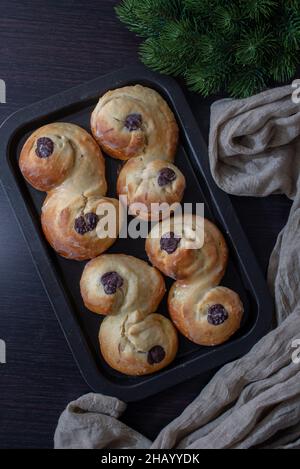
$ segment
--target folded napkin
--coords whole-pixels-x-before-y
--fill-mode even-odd
[[[88,394],[69,404],[60,417],[54,438],[55,448],[145,448],[162,449],[179,448],[183,449],[226,448],[300,448],[300,362],[297,358],[296,339],[300,339],[300,153],[300,106],[292,100],[293,87],[287,86],[270,90],[243,100],[225,99],[212,104],[209,149],[211,170],[216,183],[226,192],[237,195],[262,196],[281,192],[294,200],[287,224],[279,235],[269,263],[268,281],[275,300],[276,315],[278,326],[255,345],[249,353],[240,359],[225,365],[180,416],[163,429],[153,443],[118,420],[127,406],[117,399],[97,394]]]

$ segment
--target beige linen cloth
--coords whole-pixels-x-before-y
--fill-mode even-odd
[[[211,111],[211,121],[209,151],[211,170],[216,183],[226,192],[237,195],[264,196],[275,193],[282,193],[294,200],[287,224],[279,236],[270,260],[268,276],[269,284],[275,299],[275,307],[278,326],[255,345],[247,355],[238,360],[223,367],[182,414],[161,431],[153,443],[119,421],[127,405],[118,399],[96,394],[88,394],[69,404],[61,416],[55,434],[55,448],[166,448],[188,448],[193,449],[216,448],[300,448],[300,364],[292,360],[293,351],[297,359],[297,349],[292,347],[294,340],[300,338],[300,105],[292,101],[293,88],[288,86],[270,90],[243,100],[222,100],[213,104]]]

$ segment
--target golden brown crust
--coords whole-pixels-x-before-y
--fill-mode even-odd
[[[186,214],[184,220],[184,228],[182,228],[182,222],[180,216],[165,220],[155,226],[148,235],[145,246],[148,257],[151,263],[166,275],[175,279],[185,279],[190,278],[196,273],[204,278],[213,272],[214,276],[214,280],[217,284],[223,276],[227,264],[228,256],[228,251],[224,237],[215,225],[206,219],[192,215]],[[173,233],[181,239],[177,249],[171,254],[161,249],[160,242],[162,236],[169,232]],[[192,236],[196,236],[194,242]]]
[[[48,192],[43,205],[41,218],[43,230],[48,241],[59,254],[67,258],[79,260],[89,259],[98,255],[108,248],[115,241],[116,237],[99,238],[96,228],[81,234],[75,230],[75,219],[90,213],[96,213],[104,204],[111,203],[118,214],[118,200],[104,198],[107,188],[105,177],[105,163],[99,147],[92,137],[83,129],[73,124],[63,123],[53,123],[42,127],[35,131],[24,144],[19,161],[20,170],[27,181],[38,190]],[[47,157],[42,158],[38,156],[38,141],[42,138],[50,139],[53,144],[53,152]]]
[[[92,212],[100,215],[104,214],[100,207],[109,204],[115,208],[115,212],[119,217],[119,205],[118,200],[106,197],[85,199],[80,196],[76,199],[73,199],[71,203],[62,208],[61,202],[59,194],[50,194],[46,197],[41,214],[41,221],[44,234],[47,240],[54,250],[62,256],[66,258],[80,261],[94,258],[107,250],[116,240],[119,228],[119,223],[117,223],[116,232],[116,236],[112,237],[99,234],[98,226],[92,231],[81,235],[74,230],[74,220],[78,217]]]
[[[174,218],[169,226],[167,220],[156,225],[149,235],[146,241],[146,251],[151,262],[155,266],[165,274],[177,280],[169,291],[168,301],[169,313],[176,327],[188,338],[197,344],[206,345],[217,345],[229,339],[231,335],[235,333],[240,326],[243,313],[243,306],[237,294],[228,288],[218,286],[225,272],[228,258],[228,251],[224,237],[215,225],[209,221],[200,217],[190,215],[185,218],[183,230],[181,221],[178,217]],[[180,240],[174,252],[170,253],[161,248],[160,240],[162,236],[172,230]],[[203,246],[192,250],[189,245],[191,235],[196,227],[201,231],[201,224],[204,230]],[[201,246],[201,232],[198,241]],[[216,314],[214,321],[211,319],[213,314]],[[220,311],[216,313],[216,307]]]
[[[170,364],[174,359],[177,353],[178,347],[178,340],[176,331],[170,320],[160,314],[153,313],[148,315],[142,315],[138,310],[125,316],[107,316],[102,323],[99,332],[99,339],[102,356],[109,365],[116,370],[127,375],[138,376],[149,374],[156,372]],[[148,351],[157,346],[163,347],[165,354],[164,358],[158,363],[148,363]]]
[[[190,340],[198,344],[206,346],[211,346],[218,345],[226,341],[239,329],[243,314],[243,305],[237,293],[225,287],[213,287],[204,292],[200,289],[198,284],[192,285],[190,284],[185,287],[179,281],[174,283],[169,293],[168,302],[169,313],[178,330]],[[209,307],[217,304],[223,306],[228,314],[228,319],[219,325],[213,325],[208,322],[207,317]]]
[[[81,295],[86,306],[90,310],[99,314],[114,314],[122,311],[129,312],[135,310],[140,310],[143,312],[151,313],[156,310],[165,293],[165,282],[160,272],[143,261],[135,257],[123,254],[105,254],[93,259],[86,264],[80,282]],[[106,295],[99,279],[107,272],[117,272],[123,279],[123,286],[112,295]]]
[[[103,357],[112,368],[129,375],[140,375],[152,373],[168,365],[175,357],[178,347],[177,333],[170,320],[159,314],[154,313],[165,294],[165,285],[164,280],[160,272],[143,261],[133,257],[122,254],[105,254],[89,261],[83,272],[80,283],[81,294],[85,305],[89,310],[106,316],[100,327],[99,336],[100,346]],[[120,283],[113,291],[105,289],[104,277],[111,273],[118,276]],[[164,353],[155,361],[149,361],[149,355],[157,348]]]
[[[94,137],[105,151],[106,153],[115,158],[125,160],[144,154],[151,154],[166,160],[173,161],[177,146],[178,138],[178,127],[173,114],[165,100],[154,90],[140,85],[134,85],[121,88],[109,91],[101,97],[92,114],[91,119],[91,127]],[[130,131],[125,125],[127,115],[137,114],[141,116],[142,121],[140,127]]]
[[[118,195],[127,198],[126,203],[129,207],[129,213],[143,220],[155,220],[162,219],[169,215],[169,208],[165,205],[179,204],[182,199],[185,186],[185,178],[178,168],[172,164],[176,151],[178,139],[178,128],[173,114],[168,105],[164,100],[155,90],[138,85],[134,85],[110,91],[101,97],[91,117],[91,126],[93,135],[106,153],[115,158],[128,160],[120,172],[117,183],[117,189]],[[133,128],[128,128],[127,122],[128,116],[137,116]],[[163,178],[165,182],[162,183],[161,171],[167,170],[172,174],[170,180]],[[166,204],[162,207],[154,207],[154,204]]]
[[[117,182],[117,192],[119,196],[126,196],[127,203],[130,215],[137,215],[140,219],[153,221],[165,218],[170,215],[170,207],[181,202],[185,188],[185,178],[179,169],[172,163],[157,159],[148,162],[142,157],[137,157],[130,160],[124,165],[119,174]],[[161,171],[165,171],[166,167],[174,173],[174,180],[164,185],[159,185],[159,176]]]

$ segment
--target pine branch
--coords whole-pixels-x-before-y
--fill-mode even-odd
[[[184,77],[190,88],[206,96],[224,89],[234,97],[244,97],[264,89],[273,80],[283,82],[294,76],[300,60],[300,0],[123,0],[116,9],[117,15],[132,31],[145,38],[140,48],[140,55],[143,62],[152,69],[171,75]]]
[[[196,63],[189,69],[186,75],[186,80],[188,85],[191,90],[201,93],[202,95],[206,97],[212,94],[215,94],[221,90],[225,82],[226,78],[226,70],[218,67],[213,68],[208,65],[201,63]]]
[[[239,26],[239,22],[242,16],[240,10],[237,5],[231,4],[232,5],[225,6],[221,5],[216,7],[213,12],[212,18],[216,29],[222,33],[232,35],[238,31]]]
[[[280,53],[277,53],[273,61],[273,64],[270,69],[271,75],[275,81],[282,82],[288,81],[294,77],[296,73],[296,69],[297,59],[296,54],[292,52],[285,49],[282,49]]]
[[[263,70],[249,67],[245,67],[241,70],[237,69],[235,74],[232,74],[231,78],[228,84],[228,91],[232,97],[241,98],[245,98],[261,91],[266,87],[265,75]]]
[[[276,41],[271,32],[269,26],[263,25],[265,26],[259,26],[252,30],[251,29],[243,32],[240,40],[236,45],[236,57],[237,63],[246,65],[253,64],[262,64],[274,51],[276,47]]]
[[[163,27],[167,24],[168,21],[176,18],[179,14],[181,3],[180,5],[180,0],[131,0],[123,0],[115,9],[118,17],[122,22],[126,23],[129,29],[141,36],[145,36],[158,35]]]
[[[269,18],[274,11],[278,5],[278,1],[272,0],[241,0],[240,5],[244,10],[244,14],[252,19],[258,20],[262,17]]]
[[[150,37],[141,45],[140,50],[141,58],[144,64],[148,66],[152,69],[167,74],[177,75],[184,74],[191,61],[197,52],[198,48],[199,39],[189,20],[184,19],[179,21],[173,21],[167,24],[163,29],[159,37]]]
[[[198,14],[199,16],[206,17],[210,15],[220,3],[218,0],[200,0],[202,1],[194,0],[183,0],[182,3],[183,3],[183,7],[194,14]]]
[[[281,38],[284,47],[288,50],[290,49],[295,50],[299,49],[300,45],[300,6],[298,14],[297,14],[294,9],[289,8],[285,8],[284,14],[279,25],[279,34]]]

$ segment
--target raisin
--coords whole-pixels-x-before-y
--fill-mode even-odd
[[[83,216],[84,215],[82,215],[75,219],[74,228],[77,233],[81,235],[83,235],[86,233],[94,230],[99,220],[99,218],[95,213],[91,212],[88,213]]]
[[[123,278],[116,272],[106,272],[101,278],[101,283],[103,286],[104,290],[107,295],[111,295],[116,293],[117,288],[120,288],[123,284]]]
[[[150,365],[151,365],[159,363],[164,360],[166,354],[164,348],[158,345],[153,347],[148,351],[147,360]]]
[[[175,235],[174,232],[168,232],[170,233],[166,233],[161,237],[160,242],[160,248],[165,251],[169,254],[171,254],[176,251],[181,239],[180,237]]]
[[[86,214],[85,213],[85,217],[86,227],[87,231],[93,231],[96,227],[99,220],[99,218],[95,213],[91,212],[90,212]]]
[[[87,228],[86,223],[84,216],[79,216],[79,217],[75,219],[74,228],[77,233],[81,235],[83,235],[87,232]]]
[[[50,138],[46,137],[42,137],[37,140],[37,146],[35,151],[37,156],[40,158],[48,158],[53,152],[54,148],[54,144],[52,140]]]
[[[216,304],[211,306],[210,306],[208,310],[207,319],[208,323],[213,325],[216,326],[220,325],[225,322],[228,318],[228,313],[224,307],[220,304]]]
[[[142,118],[141,114],[136,113],[132,113],[127,116],[125,120],[124,125],[130,132],[133,131],[140,129],[142,125]]]
[[[165,167],[160,170],[158,176],[158,185],[162,187],[163,186],[167,185],[174,181],[176,178],[176,173],[171,168]]]

